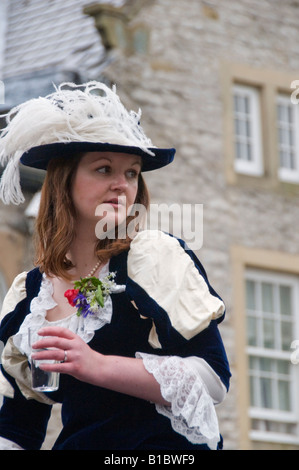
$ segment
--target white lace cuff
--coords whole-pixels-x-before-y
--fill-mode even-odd
[[[19,446],[19,445],[14,442],[0,436],[0,450],[23,450],[23,448]]]
[[[159,356],[136,352],[136,357],[141,358],[147,371],[154,375],[161,388],[162,397],[171,404],[171,407],[155,404],[157,412],[169,418],[173,429],[194,444],[207,444],[209,448],[215,450],[220,439],[218,421],[213,401],[203,381],[196,368],[191,367],[191,362],[187,362],[189,358],[183,358],[176,356]]]

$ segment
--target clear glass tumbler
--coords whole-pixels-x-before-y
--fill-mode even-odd
[[[37,391],[44,392],[49,392],[58,390],[59,386],[59,382],[60,374],[56,372],[51,372],[40,369],[40,364],[45,363],[55,363],[58,361],[52,360],[39,360],[31,359],[31,369],[32,385],[32,389]],[[28,336],[29,346],[32,347],[32,344],[43,338],[38,335],[36,330],[32,328],[28,328]],[[31,352],[37,352],[45,350],[46,349],[35,349]]]

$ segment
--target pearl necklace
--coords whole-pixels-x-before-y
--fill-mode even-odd
[[[90,277],[94,276],[94,275],[99,268],[101,264],[101,260],[98,260],[98,261],[94,267],[86,277]]]

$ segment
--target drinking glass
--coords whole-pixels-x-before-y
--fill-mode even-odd
[[[39,366],[43,363],[53,364],[59,362],[54,360],[40,360],[32,359],[31,362],[32,389],[37,391],[44,392],[49,392],[58,390],[59,386],[59,382],[60,374],[57,372],[46,371],[42,370]],[[32,328],[28,328],[28,336],[29,346],[32,347],[32,344],[43,338],[37,334],[37,331]],[[35,349],[31,352],[39,352],[49,348],[44,348],[42,349]]]

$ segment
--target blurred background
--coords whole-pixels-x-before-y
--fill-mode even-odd
[[[93,79],[116,85],[123,102],[130,109],[143,111],[142,125],[157,147],[177,147],[176,159],[172,165],[146,176],[153,203],[203,204],[203,246],[196,253],[206,268],[210,282],[226,303],[227,315],[220,328],[230,361],[233,376],[230,392],[223,404],[216,408],[226,449],[299,449],[299,365],[291,362],[291,345],[299,336],[299,106],[296,99],[299,95],[299,54],[299,0],[129,0],[125,1],[47,0],[0,0],[0,114],[25,100],[54,92],[53,85],[66,81],[82,83]],[[43,171],[22,168],[22,184],[27,202],[20,206],[6,206],[0,203],[0,304],[15,275],[33,266],[32,232],[38,203],[38,193],[44,177]],[[0,125],[6,125],[2,116]]]

